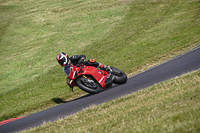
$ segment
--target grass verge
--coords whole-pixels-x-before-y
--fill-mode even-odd
[[[119,68],[126,72],[126,74],[132,75],[191,49],[199,45],[200,39],[200,31],[199,0],[187,1],[189,0],[162,0],[150,0],[147,2],[144,0],[100,0],[102,1],[84,0],[67,1],[59,0],[38,0],[34,1],[26,0],[13,0],[5,1],[0,1],[1,20],[0,21],[0,80],[0,120],[3,120],[23,115],[27,115],[33,112],[55,105],[55,99],[60,99],[64,101],[79,97],[85,94],[87,94],[76,88],[74,93],[68,92],[63,71],[54,58],[59,52],[64,51],[70,55],[79,54],[86,54],[88,58],[94,58],[99,62]]]

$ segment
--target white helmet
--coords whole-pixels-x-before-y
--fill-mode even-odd
[[[64,66],[68,64],[69,60],[69,59],[68,55],[63,52],[62,52],[58,54],[56,58],[58,62],[61,66]]]

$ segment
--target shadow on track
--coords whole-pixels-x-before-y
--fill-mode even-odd
[[[69,101],[65,101],[60,98],[53,98],[50,100],[58,104],[66,103],[77,100],[88,97],[94,94],[87,94],[85,95],[80,97]]]
[[[52,98],[51,101],[56,102],[54,103],[58,104],[66,103],[78,100],[84,98],[94,95],[96,94],[87,94],[85,95],[80,97],[69,101],[65,101],[60,98]],[[118,86],[115,84],[113,84],[113,86],[108,88],[102,89],[102,91],[100,93],[107,90],[112,89],[112,88]]]

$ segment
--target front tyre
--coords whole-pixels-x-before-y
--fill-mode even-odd
[[[112,71],[112,73],[115,77],[115,81],[114,79],[113,83],[118,84],[123,84],[127,82],[127,77],[125,73],[119,69],[114,67],[111,67]]]
[[[82,90],[89,93],[94,94],[98,93],[102,90],[101,89],[100,85],[93,80],[90,79],[85,77],[82,77],[78,78],[75,82],[75,84]]]

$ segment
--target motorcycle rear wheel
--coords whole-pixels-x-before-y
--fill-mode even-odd
[[[93,82],[88,82],[92,79],[84,78],[86,77],[81,77],[79,78],[75,81],[75,84],[82,90],[91,94],[95,94],[100,92],[101,90],[101,89],[100,85],[93,80]]]
[[[118,84],[123,84],[127,82],[127,76],[124,72],[117,68],[113,67],[111,67],[112,71],[112,73],[115,77],[115,81],[114,79],[113,83]]]

